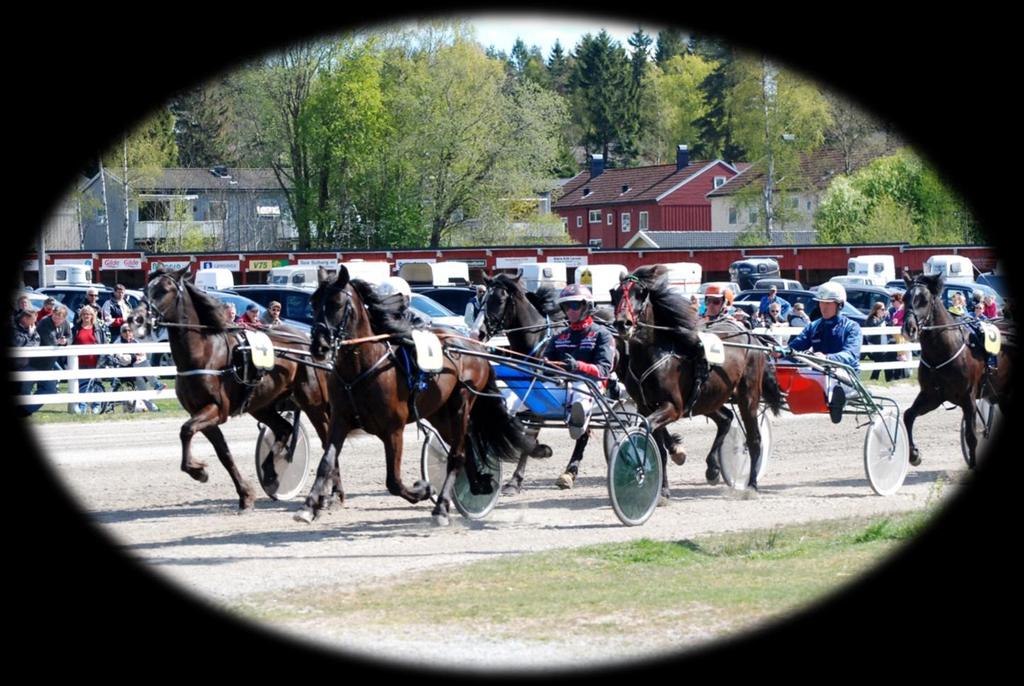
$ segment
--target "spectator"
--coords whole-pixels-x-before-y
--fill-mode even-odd
[[[239,319],[237,313],[235,304],[232,302],[226,302],[223,306],[224,316],[225,320],[228,324],[235,323],[239,323]]]
[[[473,306],[473,313],[474,321],[482,309],[486,295],[487,289],[485,285],[480,284],[476,286],[476,294],[473,300],[471,301]]]
[[[83,305],[78,313],[73,331],[72,342],[76,345],[99,345],[108,344],[110,340],[107,328],[97,322],[97,311],[91,305]],[[78,369],[93,369],[98,368],[101,356],[97,354],[78,356]],[[85,378],[78,381],[79,391],[83,393],[88,391],[91,379]],[[77,414],[83,413],[86,407],[84,403],[80,403],[71,410]],[[93,404],[93,411],[97,411],[98,405]]]
[[[50,316],[38,322],[37,327],[41,346],[65,346],[69,344],[72,338],[72,333],[70,324],[67,320],[68,309],[63,305],[56,305]],[[38,358],[40,364],[37,369],[49,371],[66,369],[67,364],[66,357],[53,357],[51,358]],[[45,393],[57,393],[57,380],[51,380],[41,383],[46,385]]]
[[[786,321],[782,316],[781,311],[781,305],[778,303],[773,303],[769,305],[767,320],[765,320],[768,326],[781,323],[785,325]]]
[[[951,303],[947,310],[956,317],[962,317],[967,313],[966,306],[966,300],[961,291],[953,291],[951,298]]]
[[[985,314],[985,306],[983,302],[975,302],[973,306],[973,312],[970,314],[979,321],[985,321],[989,318]]]
[[[103,320],[110,329],[110,337],[113,338],[119,336],[121,327],[127,320],[131,312],[131,307],[125,297],[126,287],[119,283],[115,287],[113,296],[102,306]]]
[[[902,327],[904,321],[905,311],[903,294],[896,293],[892,299],[893,307],[890,308],[890,315],[888,321],[889,325],[897,327]],[[909,378],[910,374],[909,369],[893,369],[890,379],[895,380]],[[908,362],[910,359],[910,353],[906,351],[899,351],[895,353],[895,360],[902,362]],[[897,344],[904,344],[907,340],[900,334],[893,335],[893,342]]]
[[[12,333],[17,326],[17,313],[23,310],[32,309],[31,300],[28,295],[23,295],[18,297],[14,307],[10,314],[9,327]]]
[[[243,328],[251,330],[264,330],[266,327],[261,320],[259,310],[259,306],[252,302],[246,309],[242,316],[239,318],[238,322]]]
[[[283,324],[280,317],[282,306],[280,302],[272,300],[268,304],[267,309],[261,319],[266,328],[273,328]]]
[[[91,306],[98,313],[100,309],[98,302],[98,290],[94,287],[89,287],[86,291],[86,295],[85,304]]]
[[[56,299],[52,297],[47,297],[44,301],[43,307],[37,312],[36,319],[37,324],[45,318],[51,316],[57,303]]]
[[[995,296],[991,294],[986,294],[983,299],[984,307],[984,313],[986,318],[991,319],[998,317],[998,308],[996,302]]]
[[[790,327],[802,329],[810,323],[810,319],[805,310],[804,303],[798,302],[793,305],[788,317],[788,321],[787,322]]]
[[[788,317],[788,314],[791,307],[789,303],[783,299],[778,297],[777,293],[778,289],[777,286],[770,286],[768,294],[761,299],[758,311],[760,318],[765,321],[769,314],[769,309],[772,303],[778,303],[781,315],[784,319]]]
[[[15,323],[11,335],[11,347],[38,347],[40,343],[40,338],[35,326],[36,310],[30,307],[17,310],[14,316]],[[14,391],[16,395],[33,395],[33,388],[40,382],[30,381],[15,382]],[[34,371],[33,361],[40,358],[26,358],[18,357],[14,359],[14,371]],[[40,405],[19,405],[16,410],[16,416],[27,417],[39,410]]]
[[[886,324],[887,314],[887,310],[885,304],[879,301],[875,303],[864,324],[864,328],[875,327],[881,327]],[[895,357],[892,353],[876,352],[872,352],[865,356],[874,362],[884,362],[895,361]],[[865,337],[865,342],[871,344],[883,344],[888,342],[888,337],[884,335]],[[870,379],[873,381],[878,380],[880,370],[876,369],[871,372]],[[886,369],[884,374],[886,383],[892,380],[892,370]]]
[[[150,363],[145,353],[120,353],[113,356],[115,364],[120,367],[149,367]],[[132,327],[128,324],[123,324],[119,331],[119,337],[115,340],[115,344],[137,344]],[[156,377],[136,377],[136,390],[146,390],[151,385],[158,388],[156,390],[162,390],[162,384],[158,384]],[[158,412],[159,408],[152,400],[145,400],[144,405],[150,412]]]

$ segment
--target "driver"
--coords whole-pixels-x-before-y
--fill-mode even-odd
[[[845,288],[837,282],[826,282],[820,286],[814,299],[820,303],[821,317],[807,326],[776,354],[785,354],[789,351],[811,351],[814,356],[843,364],[853,368],[854,372],[858,372],[862,337],[860,326],[840,312],[846,299]],[[846,388],[852,389],[852,382],[844,369],[834,369],[834,374],[823,374],[815,370],[801,371],[802,375],[815,378],[824,389],[832,422],[838,424],[841,420],[846,398]]]
[[[381,298],[385,298],[394,294],[400,294],[403,298],[404,305],[403,316],[413,327],[418,328],[430,327],[430,321],[426,319],[415,310],[410,307],[411,297],[411,289],[408,283],[404,278],[396,276],[389,276],[378,284],[375,289],[378,294]]]

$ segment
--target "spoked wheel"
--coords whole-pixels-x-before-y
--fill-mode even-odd
[[[900,421],[898,412],[886,410],[874,419],[869,427],[865,438],[864,451],[864,462],[866,474],[872,489],[879,495],[886,496],[896,493],[902,485],[909,467],[909,448],[906,429]],[[894,444],[890,432],[896,433],[896,439]]]
[[[273,448],[275,437],[273,431],[268,426],[262,426],[259,433],[255,455],[256,472],[261,486],[267,495],[276,500],[289,500],[302,492],[310,473],[310,451],[306,428],[300,423],[297,427],[297,438],[294,451],[289,455],[275,457],[273,462],[277,482],[268,481],[262,465]],[[287,412],[282,415],[285,420],[294,425],[294,413]],[[292,447],[290,438],[287,448]]]
[[[629,429],[623,439],[615,445],[609,461],[608,472],[608,488],[613,510],[622,523],[628,526],[642,525],[656,509],[662,482],[662,466],[658,450],[653,437],[643,428]]]
[[[744,433],[739,424],[738,414],[731,423],[728,431],[724,437],[719,454],[719,464],[723,478],[728,486],[736,490],[746,490],[749,481],[751,460]],[[758,422],[761,439],[761,458],[757,475],[758,482],[765,472],[771,453],[773,442],[772,425],[767,412],[760,412]]]
[[[465,468],[459,470],[453,487],[452,496],[453,503],[460,514],[468,519],[481,519],[487,516],[495,506],[500,495],[501,471],[500,460],[488,455],[482,462],[481,471],[490,474],[491,494],[472,494]],[[433,433],[428,433],[428,437],[421,450],[421,471],[423,479],[430,483],[432,492],[430,499],[436,504],[443,485],[447,471],[447,463],[448,447],[440,437]],[[467,444],[467,459],[473,459],[469,452]]]
[[[1000,413],[997,406],[986,399],[982,398],[976,401],[974,419],[974,433],[977,440],[975,454],[978,459],[987,452],[1000,417]],[[974,469],[976,462],[971,460],[966,440],[966,421],[962,419],[960,432],[962,453],[968,468]]]
[[[638,428],[641,423],[640,417],[636,416],[637,409],[635,403],[630,399],[626,398],[618,400],[612,408],[615,413],[626,412],[635,414],[625,414],[619,415],[626,429]],[[611,426],[607,426],[603,431],[603,446],[606,462],[610,461],[610,458],[617,442],[616,437],[617,432],[620,439],[625,434],[618,427],[614,419],[610,419]]]

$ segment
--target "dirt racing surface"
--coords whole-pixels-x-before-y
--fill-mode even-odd
[[[863,450],[866,429],[853,416],[834,426],[826,415],[773,418],[774,446],[758,497],[749,499],[723,485],[706,484],[703,463],[714,433],[712,424],[701,418],[679,422],[671,430],[683,435],[689,459],[684,466],[668,465],[673,500],[639,528],[620,525],[609,503],[605,464],[599,433],[589,445],[575,488],[567,492],[553,486],[572,450],[566,431],[545,429],[540,438],[554,447],[554,458],[530,461],[523,494],[504,498],[484,521],[470,523],[453,510],[451,526],[442,529],[432,525],[429,501],[414,506],[385,492],[382,444],[364,433],[349,437],[342,454],[342,476],[348,500],[308,526],[291,519],[302,498],[280,503],[260,495],[255,512],[239,517],[233,485],[204,437],[194,440],[195,456],[208,463],[210,480],[202,485],[180,472],[179,419],[156,418],[130,426],[132,434],[145,435],[148,446],[144,451],[123,438],[129,428],[115,421],[75,429],[75,439],[49,426],[35,435],[62,480],[84,510],[131,555],[174,584],[215,604],[231,607],[283,590],[332,588],[338,584],[376,586],[413,571],[442,568],[505,555],[642,538],[677,540],[711,532],[736,531],[835,518],[921,510],[930,500],[951,498],[970,485],[960,447],[960,412],[939,410],[919,418],[914,433],[924,461],[920,467],[911,467],[901,491],[887,498],[874,495],[864,475]],[[634,645],[571,645],[569,649],[530,644],[528,638],[514,644],[484,643],[487,665],[556,665],[567,654],[573,658],[616,659],[633,656]],[[437,642],[418,634],[378,636],[354,627],[334,629],[319,640],[355,651],[400,650],[407,659],[431,661]],[[222,428],[244,475],[258,489],[253,455],[258,429],[254,418],[233,418]],[[414,427],[407,427],[402,475],[407,484],[419,480],[420,440]],[[916,384],[873,387],[873,391],[894,397],[905,410],[917,394]],[[460,664],[474,666],[477,654],[467,651]],[[513,465],[505,465],[505,480]]]

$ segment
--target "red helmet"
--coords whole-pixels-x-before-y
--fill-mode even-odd
[[[724,298],[725,296],[724,291],[726,290],[720,286],[716,284],[712,284],[707,287],[705,294],[705,299],[710,298]]]

